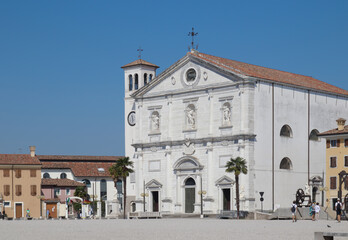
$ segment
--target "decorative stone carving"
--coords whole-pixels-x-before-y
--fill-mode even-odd
[[[192,104],[191,104],[187,107],[186,112],[186,118],[187,128],[190,129],[195,129],[196,127],[196,113],[195,106]]]
[[[187,155],[191,155],[195,153],[194,143],[193,143],[188,140],[186,140],[183,147],[184,147],[184,151],[183,154]]]
[[[160,126],[160,119],[159,115],[157,111],[156,111],[154,112],[153,112],[151,117],[152,123],[152,130],[154,131],[159,130]]]
[[[171,77],[171,81],[172,85],[175,85],[176,84],[176,80],[175,77]]]
[[[231,120],[231,114],[229,106],[226,103],[223,107],[223,121],[224,125],[230,124]]]

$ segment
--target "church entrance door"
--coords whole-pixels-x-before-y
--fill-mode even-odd
[[[159,210],[159,196],[158,191],[152,191],[152,211],[154,212],[158,212]]]
[[[190,178],[188,178],[185,182],[185,213],[193,213],[194,209],[195,197],[195,184],[196,186],[194,179]]]
[[[231,210],[230,205],[231,207],[231,192],[229,188],[227,189],[222,189],[223,193],[223,210],[227,210],[227,211]]]

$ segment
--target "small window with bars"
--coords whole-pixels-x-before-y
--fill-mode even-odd
[[[21,196],[22,194],[22,186],[20,185],[16,185],[15,188],[15,192],[16,196]]]
[[[10,177],[10,170],[8,169],[4,169],[3,172],[3,177]]]
[[[330,157],[330,168],[336,168],[337,166],[337,161],[336,157]]]
[[[31,185],[30,189],[31,187],[31,196],[36,196],[37,194],[37,186],[35,185]]]
[[[330,189],[336,189],[336,177],[330,177]]]
[[[15,177],[17,178],[21,178],[21,169],[16,169],[15,172]]]
[[[36,177],[36,169],[31,169],[30,172],[30,177]]]
[[[10,194],[10,185],[4,185],[4,194],[5,196],[9,196]]]

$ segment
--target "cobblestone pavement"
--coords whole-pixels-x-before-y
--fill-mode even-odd
[[[119,219],[117,220],[38,220],[24,221],[26,220],[12,221],[0,220],[0,239],[4,239],[8,240],[15,239],[35,240],[40,238],[61,240],[70,239],[96,239],[100,240],[109,239],[151,240],[164,239],[172,240],[187,239],[191,240],[198,239],[208,240],[257,239],[297,239],[314,239],[314,231],[348,232],[348,222],[346,221],[339,223],[333,220],[329,221],[322,220],[314,222],[308,220],[298,221],[294,223],[290,220],[238,220],[198,219],[167,219],[123,220]]]

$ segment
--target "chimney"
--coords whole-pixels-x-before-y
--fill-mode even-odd
[[[345,126],[346,119],[340,118],[336,120],[338,126],[338,130],[340,131],[344,130],[344,126]]]
[[[36,147],[34,146],[29,146],[30,150],[30,153],[31,157],[35,157],[36,154],[35,153]]]

